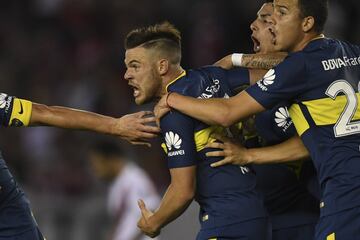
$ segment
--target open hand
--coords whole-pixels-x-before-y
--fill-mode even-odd
[[[216,142],[210,143],[205,147],[210,148],[215,148],[219,149],[219,150],[208,152],[207,151],[206,156],[211,157],[224,157],[223,159],[217,162],[211,164],[211,167],[217,167],[228,164],[241,165],[245,165],[250,163],[249,161],[248,150],[239,143],[234,141],[233,139],[223,136],[219,134],[214,134],[211,136],[222,142]]]
[[[155,117],[145,117],[148,115],[152,115],[152,111],[142,111],[136,113],[125,115],[123,117],[116,119],[115,123],[112,129],[112,134],[120,136],[122,139],[126,140],[131,143],[137,145],[145,145],[150,147],[152,145],[147,141],[156,137],[160,131],[159,127],[148,125],[155,122]]]

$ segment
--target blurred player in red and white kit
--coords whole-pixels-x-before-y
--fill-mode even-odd
[[[22,126],[51,126],[71,129],[88,130],[111,135],[118,136],[134,144],[149,144],[146,140],[156,136],[158,129],[155,127],[145,125],[155,119],[143,117],[150,112],[143,112],[127,115],[120,118],[115,118],[84,111],[62,107],[54,106],[48,106],[21,99],[2,93],[0,95],[0,126],[6,127],[11,126],[21,127]],[[42,240],[44,239],[31,212],[29,201],[22,190],[18,185],[8,168],[0,152],[0,184],[1,188],[0,195],[0,240]]]
[[[114,223],[110,240],[145,240],[150,238],[144,235],[137,226],[137,222],[141,215],[137,203],[138,199],[145,199],[149,208],[156,209],[160,202],[160,198],[149,176],[138,166],[134,163],[128,161],[122,148],[114,142],[108,141],[96,143],[91,150],[90,157],[93,169],[98,177],[111,182],[108,195],[107,204],[108,211]]]

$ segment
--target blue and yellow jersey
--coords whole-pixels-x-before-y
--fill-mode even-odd
[[[255,171],[257,180],[257,188],[263,195],[265,206],[269,214],[273,230],[275,230],[309,224],[314,224],[317,222],[319,215],[318,187],[315,170],[311,161],[297,161],[283,164],[276,164],[256,165],[252,166]],[[249,124],[244,123],[245,128],[250,127],[250,130],[245,129],[247,133],[250,133],[250,138],[246,135],[244,143],[248,147],[258,147],[275,145],[285,141],[297,134],[292,120],[289,114],[287,102],[283,102],[270,109],[256,115],[251,127]],[[239,78],[230,78],[234,79],[229,86],[233,89],[238,88],[244,84],[249,84],[249,76],[244,72],[238,72]]]
[[[207,143],[215,141],[210,135],[215,132],[225,134],[226,130],[220,127],[207,125],[176,111],[172,111],[161,119],[161,124],[162,134],[164,141],[163,147],[167,156],[169,168],[176,168],[192,166],[197,166],[197,181],[196,200],[200,206],[200,211],[199,218],[203,229],[214,228],[266,216],[262,200],[256,190],[256,177],[250,168],[246,166],[241,167],[232,165],[228,165],[216,168],[211,168],[210,164],[221,159],[216,157],[206,157],[205,153],[212,150],[205,148]],[[189,96],[200,98],[221,98],[231,96],[231,91],[228,85],[230,73],[220,68],[210,66],[195,70],[191,70],[184,73],[167,87],[168,92],[177,92]]]
[[[282,164],[277,164],[255,165],[253,166],[256,173],[259,189],[264,195],[265,206],[269,213],[272,224],[274,230],[311,224],[315,224],[318,220],[319,214],[319,200],[308,190],[311,186],[317,195],[318,187],[315,170],[311,161],[296,161]],[[286,103],[278,105],[271,109],[256,115],[255,121],[255,125],[257,132],[261,139],[261,146],[268,146],[281,143],[297,134],[293,123],[290,117]]]
[[[0,193],[0,237],[4,237],[13,236],[32,229],[37,225],[33,217],[29,206],[29,202],[24,193],[18,185],[8,168],[5,161],[4,161],[0,151],[0,184],[1,188]],[[3,93],[0,93],[0,126],[24,126],[28,125],[30,121],[32,105],[29,101],[13,97]]]
[[[33,229],[37,226],[37,224],[32,214],[29,201],[25,195],[23,191],[18,185],[16,181],[10,172],[5,162],[2,157],[0,151],[0,184],[1,188],[0,197],[0,238],[5,238],[17,235]]]
[[[266,108],[270,109],[282,101],[291,101],[290,114],[298,133],[309,150],[317,172],[322,194],[321,215],[327,215],[360,205],[360,108],[359,104],[360,96],[359,92],[360,68],[360,47],[336,40],[323,38],[312,41],[301,51],[290,54],[285,61],[267,73],[261,81],[246,90],[253,98]]]

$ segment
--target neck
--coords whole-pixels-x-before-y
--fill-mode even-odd
[[[177,66],[170,69],[169,70],[163,77],[162,75],[162,85],[160,95],[159,93],[160,97],[161,97],[167,93],[166,86],[173,81],[178,77],[184,72],[184,69],[179,65],[177,65]]]
[[[301,42],[300,42],[289,52],[295,52],[303,50],[311,41],[322,38],[326,37],[321,33],[312,33],[307,35],[306,35]]]

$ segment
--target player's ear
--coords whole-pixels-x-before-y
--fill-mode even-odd
[[[314,17],[310,16],[303,18],[302,27],[303,31],[306,33],[310,31],[314,28],[315,21]]]
[[[164,75],[168,72],[169,66],[169,61],[166,59],[161,59],[158,61],[157,68],[158,66],[158,71],[160,75]]]

